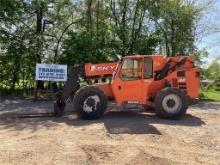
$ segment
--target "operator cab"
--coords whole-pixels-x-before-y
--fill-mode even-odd
[[[117,71],[116,75],[113,80],[112,85],[112,91],[115,97],[116,102],[120,104],[129,103],[146,104],[147,99],[148,87],[154,79],[153,80],[154,74],[154,67],[153,58],[163,58],[163,56],[128,56],[123,58],[123,60]]]

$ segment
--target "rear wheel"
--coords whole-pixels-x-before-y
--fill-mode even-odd
[[[101,117],[104,113],[107,107],[107,98],[103,91],[101,91],[98,87],[94,86],[85,86],[78,90],[75,95],[74,98],[73,103],[74,101],[74,107],[79,118],[86,119],[97,119]]]
[[[156,113],[159,117],[163,118],[178,119],[184,116],[188,107],[188,102],[186,94],[180,90],[176,88],[172,88],[168,87],[158,92],[157,97],[156,95],[155,106]]]

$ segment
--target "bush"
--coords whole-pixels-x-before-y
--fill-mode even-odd
[[[206,99],[205,93],[201,91],[199,94],[199,99],[203,100]]]

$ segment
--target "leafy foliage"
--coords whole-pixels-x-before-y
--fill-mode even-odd
[[[219,59],[214,60],[212,63],[211,63],[207,69],[209,74],[208,73],[208,78],[213,80],[217,80],[220,81],[220,66]]]
[[[123,56],[129,54],[145,54],[162,53],[171,56],[179,53],[192,52],[196,50],[194,45],[196,25],[202,11],[196,4],[195,1],[182,0],[163,0],[159,1],[145,0],[80,0],[76,1],[70,0],[0,0],[0,79],[1,77],[0,88],[15,90],[17,88],[32,88],[36,85],[38,88],[40,83],[35,83],[34,79],[35,63],[65,63],[70,66],[81,63],[88,62],[101,62],[115,60],[118,55]]]

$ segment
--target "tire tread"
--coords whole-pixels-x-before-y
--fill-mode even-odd
[[[175,119],[179,119],[183,117],[186,113],[188,106],[188,100],[186,94],[179,89],[177,88],[167,87],[158,92],[156,96],[155,103],[155,110],[158,117],[162,118]],[[172,94],[171,93],[177,94],[181,99],[182,103],[182,107],[180,111],[176,113],[172,114],[167,112],[163,109],[162,102],[163,98],[168,94]]]
[[[78,118],[85,119],[97,119],[101,117],[104,113],[107,107],[107,105],[108,101],[106,96],[105,93],[96,86],[92,85],[88,85],[81,88],[75,93],[73,101],[74,107],[76,111]],[[95,111],[88,113],[84,112],[81,107],[82,102],[84,97],[85,97],[91,93],[95,93],[100,97],[101,107],[101,108]]]

